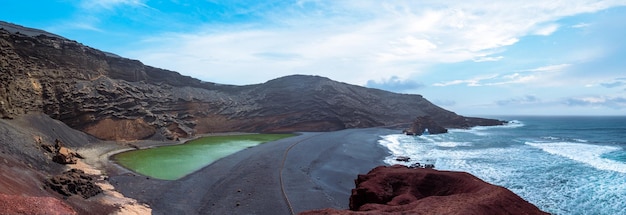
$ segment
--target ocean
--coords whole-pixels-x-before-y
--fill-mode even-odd
[[[600,117],[582,116],[571,117],[559,116],[508,116],[504,117],[489,117],[510,121],[507,125],[488,127],[475,127],[471,129],[452,129],[446,134],[415,136],[409,136],[401,134],[382,135],[378,143],[389,149],[391,155],[385,159],[385,163],[409,165],[413,163],[432,164],[439,170],[463,171],[468,172],[490,183],[505,187],[547,212],[554,214],[626,214],[626,116],[612,117],[604,116]],[[409,162],[396,161],[397,156],[411,157]]]

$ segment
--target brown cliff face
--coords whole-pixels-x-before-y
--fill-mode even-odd
[[[101,139],[114,140],[131,140],[151,138],[170,138],[185,137],[198,133],[234,131],[259,132],[328,131],[341,129],[391,125],[403,123],[408,124],[417,116],[430,116],[443,127],[466,127],[477,125],[477,122],[440,108],[418,95],[399,94],[342,83],[315,76],[294,75],[276,79],[262,84],[242,86],[223,85],[205,82],[174,72],[147,66],[138,61],[119,57],[43,31],[0,22],[0,104],[0,118],[10,118],[28,113],[44,113],[71,126]]]
[[[327,209],[305,212],[301,214],[547,214],[507,189],[487,183],[468,173],[460,172],[439,171],[434,169],[410,168],[399,165],[389,167],[381,166],[374,169],[365,175],[359,175],[355,181],[356,187],[352,192],[350,199],[350,210]]]

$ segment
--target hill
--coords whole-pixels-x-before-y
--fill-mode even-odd
[[[11,118],[28,113],[43,113],[72,127],[104,140],[134,140],[151,138],[155,139],[187,137],[200,133],[235,131],[256,132],[325,131],[355,128],[408,124],[417,116],[429,116],[444,127],[468,127],[478,125],[498,124],[502,122],[463,117],[435,105],[419,95],[400,94],[343,83],[316,76],[296,75],[279,78],[260,84],[242,86],[226,85],[206,82],[174,72],[145,65],[138,61],[103,52],[53,34],[3,22],[0,26],[0,85],[0,118]]]

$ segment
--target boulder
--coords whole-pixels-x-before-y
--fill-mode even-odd
[[[411,168],[399,165],[389,167],[385,166],[377,167],[365,175],[359,175],[355,182],[356,188],[352,190],[349,210],[327,209],[303,212],[302,214],[547,214],[507,189],[502,187],[487,183],[468,173],[460,172],[443,171],[421,168]]]
[[[41,146],[44,150],[53,154],[52,160],[57,163],[64,164],[76,164],[78,159],[82,159],[83,157],[79,154],[68,148],[64,146],[63,145],[62,141],[56,139],[54,145],[41,144]]]
[[[407,162],[411,161],[410,160],[410,157],[404,156],[399,156],[395,158],[396,161]]]
[[[76,164],[78,159],[76,156],[76,153],[65,147],[61,147],[53,157],[53,161],[62,164]]]

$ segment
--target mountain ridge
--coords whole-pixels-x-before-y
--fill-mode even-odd
[[[0,22],[0,70],[0,82],[3,87],[0,91],[0,118],[10,118],[29,113],[44,113],[67,124],[73,128],[105,140],[172,139],[189,137],[203,133],[236,131],[257,132],[328,131],[343,129],[408,124],[417,116],[428,115],[444,127],[458,128],[501,123],[500,121],[468,118],[434,105],[420,95],[396,93],[338,82],[324,77],[304,75],[291,75],[270,80],[265,83],[241,86],[220,84],[202,81],[176,72],[148,66],[138,61],[103,52],[45,31],[23,27],[7,26],[6,22]],[[22,35],[18,30],[28,31]]]

